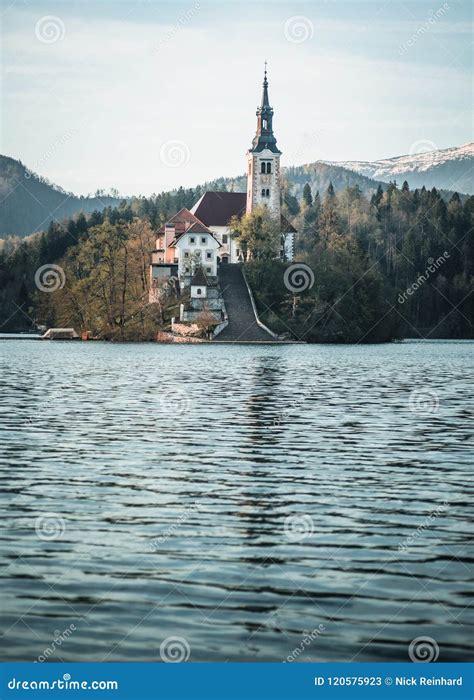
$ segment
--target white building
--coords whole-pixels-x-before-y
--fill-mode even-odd
[[[218,252],[221,245],[211,231],[201,223],[193,223],[185,232],[175,239],[171,246],[175,248],[178,261],[178,276],[180,281],[192,276],[198,267],[202,268],[207,275],[213,277],[217,277],[217,264]]]
[[[247,156],[247,192],[206,192],[190,210],[182,209],[160,228],[157,235],[156,248],[152,253],[150,302],[154,297],[153,288],[157,288],[163,280],[178,273],[180,285],[188,284],[197,267],[202,267],[207,276],[216,277],[219,264],[244,262],[238,240],[232,237],[229,222],[235,216],[240,217],[260,206],[266,206],[274,217],[281,221],[281,240],[280,255],[283,260],[292,261],[294,253],[294,239],[296,230],[281,213],[281,189],[280,152],[273,131],[273,110],[269,102],[267,72],[265,68],[261,105],[257,109],[257,129]]]

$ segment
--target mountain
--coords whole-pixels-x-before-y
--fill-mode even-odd
[[[60,188],[28,170],[21,162],[5,156],[0,156],[0,199],[1,205],[0,236],[27,236],[34,232],[46,229],[52,220],[60,221],[82,211],[88,213],[97,210],[102,210],[109,206],[117,206],[121,200],[112,196],[79,197]]]
[[[320,161],[300,166],[290,166],[282,168],[282,174],[288,185],[292,196],[301,199],[304,184],[309,183],[313,192],[324,193],[331,182],[336,190],[358,186],[364,194],[369,196],[375,192],[380,184],[385,188],[386,183],[379,182],[359,173],[336,164],[330,164]],[[226,189],[230,191],[241,192],[246,192],[246,176],[243,175],[235,178],[219,178],[203,185],[201,189]]]
[[[300,200],[304,186],[308,181],[313,192],[324,193],[331,181],[336,190],[358,186],[365,195],[371,195],[381,183],[385,188],[387,182],[395,180],[400,184],[406,179],[412,189],[417,187],[438,188],[445,198],[450,198],[452,190],[470,194],[474,193],[473,181],[471,175],[474,143],[463,146],[410,156],[405,156],[372,162],[350,161],[337,163],[320,161],[300,166],[283,167],[283,175],[287,182],[290,193]],[[36,231],[46,229],[51,221],[61,221],[80,212],[88,213],[117,205],[123,200],[115,196],[105,195],[90,197],[79,197],[60,188],[28,170],[21,162],[5,156],[0,156],[0,197],[1,205],[0,236],[27,236]],[[198,187],[194,192],[210,189],[225,189],[246,192],[246,179],[244,175],[234,178],[220,178]]]
[[[474,180],[472,172],[474,161],[474,143],[469,143],[461,146],[438,150],[412,155],[401,156],[370,162],[360,161],[326,162],[332,166],[338,166],[386,183],[396,180],[399,185],[406,179],[412,189],[421,187],[442,189],[461,192],[467,194],[474,194]]]

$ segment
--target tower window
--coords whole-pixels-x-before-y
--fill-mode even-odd
[[[261,194],[262,197],[265,197],[265,189],[262,189]]]
[[[269,161],[266,165],[266,170],[267,174],[270,174],[272,172],[271,168],[271,164]]]
[[[269,197],[270,195],[270,190],[268,189],[266,189],[266,196]]]
[[[263,119],[263,129],[267,129],[268,127],[268,123],[266,119]]]
[[[265,162],[262,162],[261,165],[261,173],[264,174],[266,173],[266,166]]]

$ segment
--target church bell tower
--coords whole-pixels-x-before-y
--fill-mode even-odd
[[[248,168],[247,175],[247,201],[246,210],[249,214],[258,206],[267,206],[273,216],[279,220],[280,216],[280,157],[281,153],[278,149],[276,139],[273,133],[273,109],[270,105],[268,91],[267,68],[265,63],[265,68],[261,103],[257,110],[257,130],[250,149],[247,153]]]

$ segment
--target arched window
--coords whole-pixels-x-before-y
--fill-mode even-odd
[[[262,189],[261,194],[262,197],[265,197],[265,189]]]
[[[196,290],[198,295],[201,295],[202,293],[202,292],[201,288],[197,288],[197,290]]]
[[[261,173],[264,174],[265,174],[266,170],[266,166],[265,162],[261,162]]]
[[[269,161],[266,166],[266,170],[267,174],[270,174],[271,172],[271,164]]]
[[[270,190],[268,189],[266,189],[266,197],[269,197],[270,195]]]

